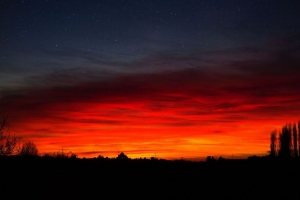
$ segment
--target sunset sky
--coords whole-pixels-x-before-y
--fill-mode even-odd
[[[153,157],[172,159],[200,159],[210,155],[228,157],[246,157],[250,155],[266,155],[269,148],[269,139],[271,131],[286,124],[300,121],[300,1],[272,0],[267,1],[253,0],[208,0],[204,1],[190,0],[74,0],[0,0],[0,115],[7,116],[10,124],[10,132],[22,137],[24,141],[33,141],[41,153],[64,151],[76,153],[80,157],[96,157],[100,155],[115,158],[120,151],[132,158]]]

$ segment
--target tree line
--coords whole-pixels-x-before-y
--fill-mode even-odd
[[[270,156],[275,157],[275,156],[284,157],[299,157],[300,155],[300,120],[297,125],[296,123],[293,124],[288,124],[284,125],[280,131],[275,130],[271,132],[270,137]]]
[[[3,116],[0,122],[0,156],[18,155],[23,156],[37,156],[38,154],[38,150],[35,144],[31,141],[27,141],[22,143],[22,146],[21,143],[21,137],[13,135],[11,135],[9,129],[8,118]]]
[[[30,141],[26,141],[22,142],[22,137],[14,135],[11,134],[9,128],[8,117],[4,116],[0,119],[0,156],[10,156],[14,155],[21,156],[41,156],[41,154],[39,154],[38,149],[34,142]],[[71,152],[67,153],[64,153],[63,150],[61,152],[45,153],[44,152],[43,157],[62,158],[70,158],[72,159],[77,158],[77,155]]]

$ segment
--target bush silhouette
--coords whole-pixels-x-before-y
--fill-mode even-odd
[[[215,156],[207,156],[206,161],[207,162],[211,163],[216,161],[217,160],[213,157]]]
[[[24,143],[20,152],[19,155],[24,156],[37,156],[38,154],[38,150],[36,146],[33,142],[29,141]]]
[[[11,136],[8,128],[8,124],[7,117],[2,117],[2,119],[0,122],[0,155],[11,155],[18,151],[17,147],[20,141],[21,137],[13,136]]]
[[[72,153],[70,157],[70,159],[77,159],[78,157],[76,154]]]
[[[122,151],[118,156],[117,159],[120,160],[127,160],[128,158],[127,154],[126,156]]]

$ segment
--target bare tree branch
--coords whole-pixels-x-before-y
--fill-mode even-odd
[[[17,144],[19,144],[21,137],[15,136],[16,135],[11,136],[9,129],[8,117],[3,116],[1,121],[0,122],[0,155],[11,155],[17,152]]]

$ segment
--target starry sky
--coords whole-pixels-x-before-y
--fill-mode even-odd
[[[288,123],[297,122],[300,118],[300,1],[222,0],[199,1],[195,0],[85,0],[0,0],[0,114],[9,117],[11,133],[21,136],[25,140],[33,141],[37,146],[40,153],[57,152],[63,147],[66,153],[70,151],[82,157],[92,157],[100,155],[114,157],[122,151],[131,158],[156,156],[160,158],[175,159],[181,158],[192,159],[200,159],[210,155],[226,157],[230,156],[245,157],[251,155],[265,155],[269,149],[269,139],[271,131]]]

